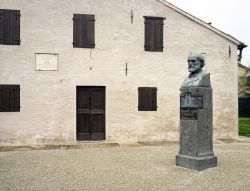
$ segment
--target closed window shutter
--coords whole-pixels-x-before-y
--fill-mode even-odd
[[[74,14],[73,17],[73,47],[82,47],[79,45],[83,44],[81,43],[82,41],[82,27],[83,29],[81,19],[82,18],[81,15],[77,14]]]
[[[160,17],[154,17],[144,16],[145,20],[145,36],[144,34],[145,41],[144,50],[147,51],[155,51],[162,52],[163,50],[163,28],[164,22],[162,21],[166,18]]]
[[[20,12],[19,10],[12,10],[9,15],[10,21],[10,32],[9,30],[10,38],[10,43],[8,44],[15,45],[20,45],[20,15],[21,17]]]
[[[150,91],[150,102],[149,103],[151,104],[149,108],[150,108],[151,111],[157,111],[157,88],[151,88]]]
[[[84,30],[85,34],[84,47],[87,48],[95,48],[95,16],[93,15],[86,15],[85,18],[85,32]]]
[[[3,44],[4,42],[4,35],[3,37],[4,31],[4,10],[1,10],[0,8],[0,44]]]
[[[154,29],[155,34],[154,37],[155,41],[154,39],[155,45],[154,43],[155,47],[155,51],[161,51],[162,53],[163,49],[163,24],[164,26],[163,20],[155,20],[154,27],[155,31]]]
[[[9,45],[10,43],[10,16],[9,16],[10,14],[8,10],[4,10],[3,13],[3,19],[4,17],[3,24],[3,44]]]
[[[7,85],[0,85],[0,111],[3,112],[9,112],[9,86]]]
[[[154,28],[153,24],[154,25],[152,20],[150,19],[145,19],[145,33],[144,38],[145,36],[145,41],[144,50],[146,51],[150,51],[154,49]]]
[[[0,9],[0,44],[13,45],[20,45],[20,10],[12,10]]]
[[[95,16],[93,15],[75,14],[74,13],[73,20],[73,47],[84,48],[95,48]]]
[[[9,95],[10,95],[9,99],[9,103],[10,111],[20,111],[20,85],[11,85],[9,88]]]
[[[138,110],[141,111],[147,111],[148,109],[148,96],[147,89],[142,87],[138,88],[139,92],[138,93],[138,102],[139,100],[138,106]]]
[[[20,111],[20,85],[0,85],[0,112],[11,112]]]
[[[139,87],[138,90],[139,90],[138,97],[138,102],[139,100],[138,106],[138,110],[141,111],[157,111],[157,88],[153,87]]]

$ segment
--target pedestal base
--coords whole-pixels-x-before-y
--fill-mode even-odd
[[[191,156],[187,156],[178,154],[177,156],[176,154],[176,166],[180,166],[182,167],[191,169],[199,171],[209,168],[216,167],[217,165],[217,157],[213,155],[211,156],[197,157]]]

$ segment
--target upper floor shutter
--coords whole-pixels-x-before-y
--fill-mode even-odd
[[[0,9],[0,44],[4,44],[4,10]]]
[[[73,19],[73,47],[84,48],[95,48],[95,19],[94,15],[76,14],[74,14]]]
[[[83,36],[81,34],[83,33],[82,30],[83,29],[81,15],[77,14],[74,14],[73,17],[73,47],[80,47],[82,46],[82,42],[83,40],[82,41]]]
[[[147,51],[152,51],[154,47],[154,25],[153,20],[149,19],[146,18],[145,21],[145,36],[144,34],[145,41],[144,50]]]
[[[154,47],[155,51],[159,51],[162,52],[163,50],[163,24],[164,26],[163,20],[155,20],[154,25],[154,33],[155,31],[154,40]]]
[[[12,10],[10,13],[10,25],[9,23],[10,27],[10,32],[9,30],[10,38],[10,44],[15,45],[20,45],[20,15],[21,17],[20,12],[19,10]]]
[[[20,45],[20,10],[12,10],[0,9],[0,44],[13,45]]]
[[[3,44],[9,45],[10,43],[10,17],[9,10],[3,10]]]
[[[85,43],[84,47],[87,48],[95,48],[95,16],[93,15],[86,15],[85,18]]]
[[[160,17],[152,17],[144,16],[145,20],[145,36],[144,34],[145,41],[144,50],[147,51],[157,51],[162,52],[163,50],[163,24],[164,26],[163,20],[166,18]]]

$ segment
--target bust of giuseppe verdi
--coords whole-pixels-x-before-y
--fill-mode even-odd
[[[190,74],[189,75],[184,81],[182,85],[182,87],[210,87],[210,73],[207,73],[202,70],[205,64],[203,55],[199,53],[191,53],[189,57],[188,58],[188,70]]]

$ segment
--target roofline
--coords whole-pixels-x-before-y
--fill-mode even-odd
[[[164,0],[155,0],[161,3],[175,11],[179,13],[193,21],[205,27],[219,35],[234,43],[238,45],[242,45],[244,46],[245,44],[239,40],[232,36],[228,34],[227,34],[220,30],[214,27],[202,20],[186,12],[170,3]]]

